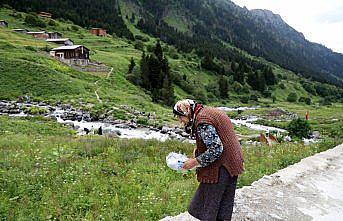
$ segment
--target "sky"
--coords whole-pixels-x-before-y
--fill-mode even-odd
[[[249,9],[267,9],[274,12],[275,14],[279,14],[285,22],[294,28],[299,32],[302,32],[307,40],[321,44],[331,49],[336,52],[343,53],[343,0],[230,0],[241,7],[245,6]]]

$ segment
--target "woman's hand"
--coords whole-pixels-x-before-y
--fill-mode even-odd
[[[200,164],[198,162],[195,158],[191,158],[193,159],[189,159],[185,161],[182,168],[186,170],[192,169],[194,167]]]

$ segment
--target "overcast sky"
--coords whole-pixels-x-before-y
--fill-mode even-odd
[[[298,31],[303,33],[306,39],[310,41],[322,44],[336,52],[343,53],[343,0],[231,0],[241,7],[245,6],[249,9],[268,9],[281,16],[285,22],[294,28]]]

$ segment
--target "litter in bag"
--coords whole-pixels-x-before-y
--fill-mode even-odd
[[[182,167],[185,161],[188,159],[187,156],[184,155],[179,153],[171,152],[166,157],[166,162],[168,167],[174,170],[181,171],[185,171]]]

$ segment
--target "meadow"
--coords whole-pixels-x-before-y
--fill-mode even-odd
[[[12,118],[0,116],[0,170],[1,178],[0,185],[1,189],[0,198],[1,203],[0,216],[2,220],[135,220],[157,220],[169,215],[175,215],[186,210],[189,202],[198,184],[194,172],[178,173],[168,168],[165,163],[165,157],[171,150],[191,155],[194,145],[175,141],[160,142],[155,140],[128,140],[111,137],[89,136],[80,137],[75,135],[73,131],[51,120],[39,117],[27,118]],[[297,162],[303,158],[333,147],[343,140],[326,139],[325,142],[305,146],[299,143],[284,143],[272,147],[266,146],[243,146],[245,161],[245,171],[238,181],[238,187],[249,185],[266,174],[270,174]]]

